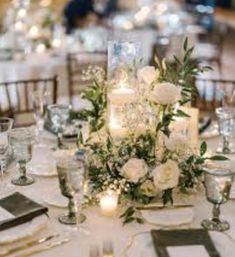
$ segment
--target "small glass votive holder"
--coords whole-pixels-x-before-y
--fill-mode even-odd
[[[108,216],[109,217],[114,216],[117,210],[118,206],[118,193],[112,190],[107,190],[107,191],[101,194],[100,199],[100,206],[101,212],[104,216]]]

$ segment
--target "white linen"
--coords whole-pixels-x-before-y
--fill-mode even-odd
[[[14,215],[9,212],[3,208],[1,206],[0,209],[0,222],[3,221],[13,218],[14,218]]]
[[[109,218],[102,216],[98,207],[91,207],[85,211],[87,219],[85,223],[81,225],[81,229],[78,230],[78,232],[73,234],[73,240],[67,244],[36,255],[39,257],[64,257],[65,255],[71,257],[89,257],[89,250],[92,245],[97,244],[101,247],[103,242],[108,239],[113,241],[114,246],[115,256],[120,257],[124,256],[123,251],[128,242],[128,239],[134,235],[141,232],[147,231],[147,233],[137,237],[137,241],[133,245],[128,251],[126,257],[142,257],[146,256],[151,257],[157,257],[153,247],[151,236],[149,232],[152,229],[160,229],[162,226],[146,224],[140,225],[135,223],[124,226],[118,216]],[[23,187],[15,187],[16,190],[22,192],[27,196],[41,203],[45,203],[46,196],[54,194],[56,185],[58,185],[58,178],[54,177],[37,177],[34,185]],[[206,199],[204,192],[200,192],[197,194],[189,197],[189,204],[194,203],[194,219],[186,228],[201,228],[200,224],[202,220],[211,216],[212,205]],[[215,244],[222,257],[234,257],[234,251],[235,243],[227,236],[223,233],[214,232],[210,233]],[[222,217],[230,223],[231,229],[227,232],[229,236],[235,239],[235,221],[234,217],[235,209],[235,205],[233,201],[230,201],[222,206]],[[49,206],[50,226],[51,229],[55,227],[62,233],[70,228],[58,222],[58,215],[66,211],[60,208]],[[215,138],[208,140],[208,144],[212,149],[216,148],[220,138]],[[9,179],[16,175],[15,166],[14,168],[10,168]],[[48,139],[51,137],[47,134],[46,138]],[[90,231],[90,233],[84,233],[84,231]]]
[[[46,227],[49,221],[47,216],[46,215],[42,215],[35,218],[29,222],[25,223],[20,225],[0,232],[0,244],[4,244],[21,240],[30,236],[32,236],[40,231]],[[1,250],[0,252],[1,254]]]
[[[141,211],[142,215],[144,219],[151,223],[162,226],[178,226],[191,223],[192,222],[194,217],[194,213],[193,208],[178,208],[172,209],[168,208],[170,209],[157,210],[153,211],[154,210],[149,210]]]
[[[205,247],[201,245],[194,245],[192,246],[183,246],[167,247],[167,251],[170,257],[188,257],[190,252],[190,257],[210,257]]]

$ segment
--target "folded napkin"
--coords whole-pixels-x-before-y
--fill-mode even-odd
[[[160,230],[154,230],[150,232],[152,236],[155,249],[157,253],[158,257],[189,257],[187,256],[194,257],[220,257],[220,256],[215,247],[207,231],[202,229],[192,229],[188,230],[170,230],[166,231]]]
[[[0,231],[19,225],[32,220],[34,218],[40,215],[47,213],[48,209],[45,207],[35,202],[23,195],[18,192],[16,192],[0,200]]]
[[[166,226],[176,226],[191,223],[193,220],[194,216],[194,212],[192,207],[185,207],[181,208],[166,208],[158,210],[142,210],[141,212],[144,219],[151,223],[153,223],[157,225]]]

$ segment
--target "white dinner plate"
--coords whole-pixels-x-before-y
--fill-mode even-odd
[[[27,173],[33,175],[37,176],[48,177],[57,176],[57,173],[55,165],[44,164],[40,164],[30,163],[27,166]]]
[[[55,191],[55,192],[47,194],[44,198],[44,202],[49,205],[60,208],[67,208],[68,204],[68,200],[62,195],[61,194],[61,193]]]
[[[169,227],[170,226],[174,227],[175,226],[179,226],[187,224],[189,224],[193,221],[194,215],[194,211],[192,207],[187,207],[183,208],[176,208],[168,209],[168,208],[160,210],[143,210],[141,211],[142,215],[148,222],[161,226],[165,226]]]
[[[146,231],[148,232],[144,232],[136,234],[128,240],[123,253],[123,256],[128,257],[157,257],[157,255],[154,248],[152,237],[150,231]],[[234,257],[235,241],[227,235],[223,233],[219,232],[209,232],[210,236],[215,246],[221,257]],[[190,256],[190,253],[187,255]]]
[[[5,244],[10,243],[30,237],[34,235],[43,229],[47,227],[48,222],[48,218],[46,215],[43,215],[36,217],[32,220],[29,222],[13,227],[9,229],[4,230],[0,232],[0,244]]]

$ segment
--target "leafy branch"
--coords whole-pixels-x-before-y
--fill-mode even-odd
[[[102,82],[98,82],[98,80],[94,79],[91,86],[90,86],[84,90],[82,94],[82,98],[89,101],[91,103],[92,107],[91,109],[81,111],[79,115],[80,115],[80,119],[84,120],[89,122],[90,126],[90,132],[96,132],[102,128],[105,124],[105,115],[107,107],[107,85],[104,81]]]

